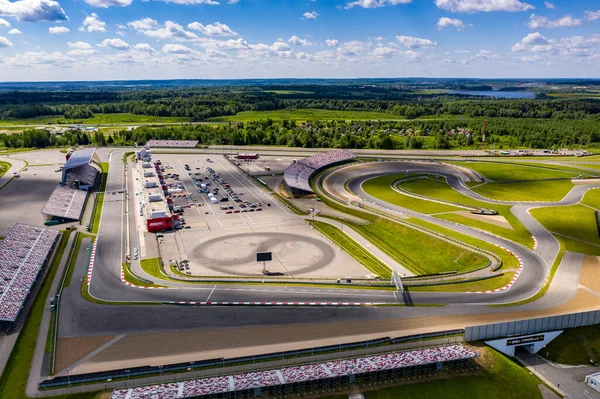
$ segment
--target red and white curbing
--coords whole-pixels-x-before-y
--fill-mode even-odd
[[[139,286],[131,283],[125,280],[124,271],[123,267],[122,265],[121,270],[120,277],[122,282],[126,285],[130,287],[144,289],[166,289],[173,288],[175,287],[155,286],[150,286],[152,287],[146,286]]]
[[[96,238],[94,241],[92,248],[90,259],[87,276],[88,286],[90,285],[92,276],[93,269],[95,258],[96,248],[98,239]]]
[[[517,255],[508,249],[499,245],[495,244],[498,247],[505,250],[517,259],[519,263],[519,267],[517,271],[511,281],[505,286],[494,290],[479,291],[473,293],[480,294],[493,293],[504,292],[508,291],[516,282],[522,272],[524,268],[524,264],[521,258]],[[471,291],[467,293],[472,293]]]
[[[361,306],[369,306],[384,305],[379,303],[365,302],[188,302],[169,301],[168,304],[195,306],[354,306],[352,307]]]
[[[534,244],[533,248],[534,252],[536,250],[538,246],[538,242],[535,236],[532,236],[532,237]]]

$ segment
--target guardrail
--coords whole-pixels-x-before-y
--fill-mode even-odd
[[[57,377],[41,381],[38,386],[42,389],[49,389],[96,382],[104,382],[119,379],[127,379],[157,374],[196,371],[200,371],[204,369],[219,368],[212,374],[216,375],[223,374],[222,369],[228,366],[232,367],[248,365],[245,371],[260,370],[262,365],[256,363],[287,360],[287,363],[300,364],[324,360],[331,360],[377,353],[387,353],[430,346],[438,346],[442,344],[427,341],[438,338],[450,340],[446,343],[458,343],[463,341],[464,329],[453,330],[426,333],[394,338],[386,337],[363,341],[343,344],[332,345],[258,355],[233,358],[219,358],[166,365],[134,367],[103,372],[64,376]],[[335,352],[351,351],[355,353],[346,353],[342,356]],[[310,360],[294,359],[311,355]],[[314,359],[316,355],[326,356],[326,359]],[[126,380],[120,385],[129,385]],[[178,380],[188,380],[192,378],[188,378]],[[172,381],[176,381],[175,377]]]

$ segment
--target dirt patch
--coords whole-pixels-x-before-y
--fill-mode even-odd
[[[503,216],[499,215],[489,215],[473,214],[469,212],[459,212],[460,215],[469,218],[498,226],[512,230],[514,230],[510,224]]]
[[[335,344],[346,343],[389,336],[393,337],[461,328],[465,326],[549,316],[598,309],[600,305],[600,298],[580,288],[573,300],[556,308],[539,311],[529,311],[431,317],[373,320],[368,323],[345,322],[333,323],[316,323],[295,325],[255,327],[158,333],[136,334],[127,336],[107,348],[73,370],[73,374],[96,372],[118,368],[186,362],[225,357],[238,357]]]
[[[67,367],[102,345],[114,338],[113,336],[93,336],[91,337],[63,338],[58,339],[57,344],[55,369],[57,372],[63,370]]]
[[[600,294],[600,257],[595,256],[585,255],[583,265],[580,278],[580,284],[583,285],[599,294]]]
[[[596,185],[600,184],[600,179],[573,179],[570,181],[574,184],[579,185]]]

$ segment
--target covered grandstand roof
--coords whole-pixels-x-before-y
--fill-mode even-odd
[[[43,207],[41,212],[46,215],[76,220],[80,219],[88,192],[59,185],[58,185],[53,192],[48,200]]]
[[[307,192],[312,192],[310,185],[310,178],[318,171],[328,166],[348,161],[355,158],[355,154],[348,150],[334,150],[316,154],[298,161],[290,165],[284,172],[284,180],[289,187]]]
[[[80,150],[74,151],[68,160],[64,165],[63,169],[66,170],[74,168],[80,166],[88,164],[93,161],[99,163],[101,162],[99,158],[95,153],[96,149],[92,148],[90,149]]]

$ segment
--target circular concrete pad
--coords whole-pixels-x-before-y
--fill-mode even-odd
[[[333,249],[323,241],[310,237],[289,233],[260,232],[262,233],[242,233],[220,237],[202,243],[193,250],[193,255],[203,267],[221,273],[233,275],[244,275],[255,274],[261,270],[262,264],[256,263],[256,252],[267,251],[273,251],[273,261],[266,264],[270,271],[290,275],[313,272],[322,268],[332,262],[335,256]]]

